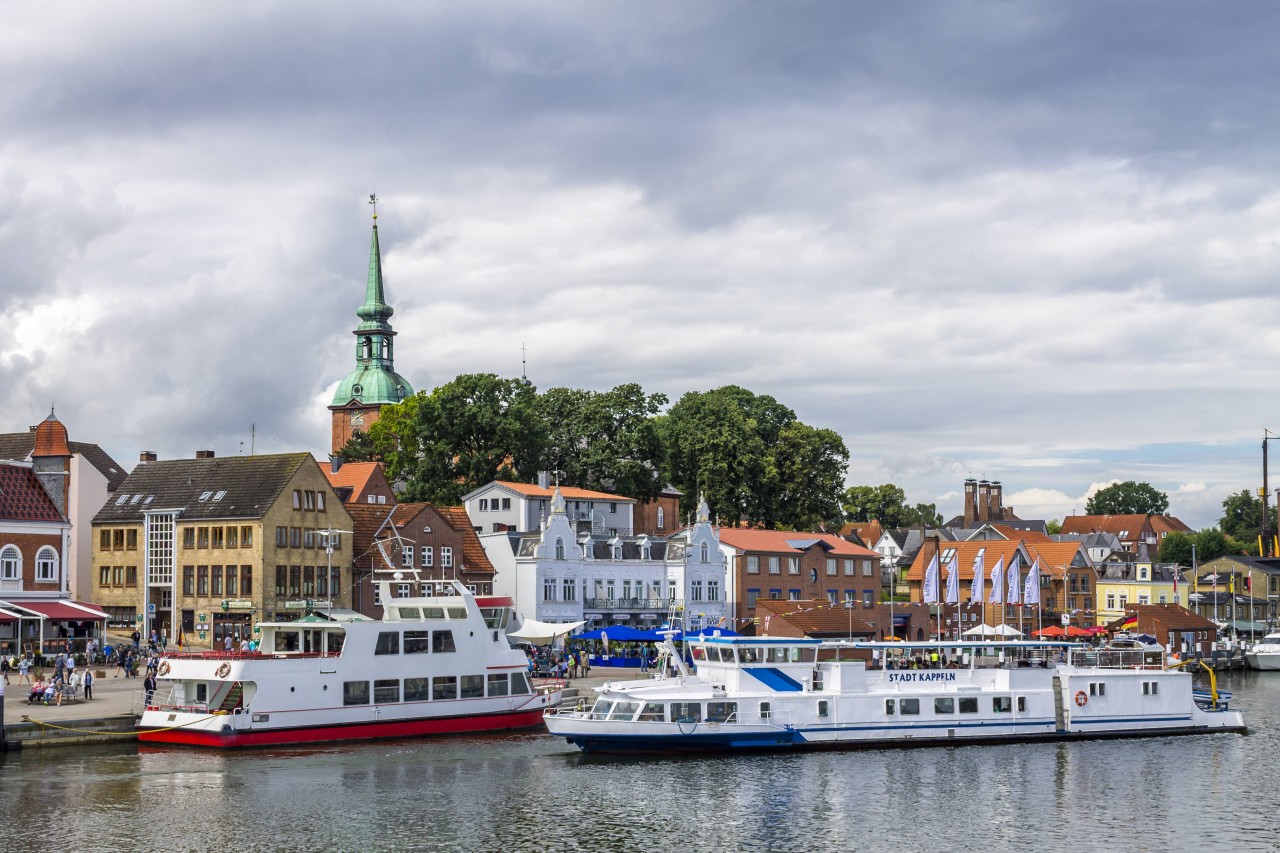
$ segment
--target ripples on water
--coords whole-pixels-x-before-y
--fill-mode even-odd
[[[1246,673],[1222,680],[1246,715],[1252,734],[1116,741],[719,757],[624,759],[586,757],[545,733],[408,741],[302,750],[214,753],[192,750],[109,747],[20,753],[0,760],[0,849],[91,851],[527,851],[729,851],[733,850],[952,851],[1256,851],[1280,849],[1278,742],[1280,675]],[[48,826],[59,826],[51,844]]]

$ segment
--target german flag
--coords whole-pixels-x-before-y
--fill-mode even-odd
[[[1132,630],[1137,628],[1138,620],[1136,615],[1128,615],[1121,623],[1119,627],[1120,630]]]

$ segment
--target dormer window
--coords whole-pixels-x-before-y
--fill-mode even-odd
[[[615,560],[622,560],[622,546],[619,544],[614,544],[612,547],[612,558]]]

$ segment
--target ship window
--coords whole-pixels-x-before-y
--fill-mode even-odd
[[[978,713],[978,697],[959,697],[959,713]]]
[[[1105,696],[1105,683],[1095,682],[1089,684],[1089,696]]]
[[[767,649],[768,655],[768,662],[775,663],[783,663],[787,662],[788,656],[788,649],[785,647],[772,647]]]
[[[791,662],[797,662],[812,663],[816,661],[817,657],[817,649],[813,647],[796,647],[791,649],[790,658]]]
[[[1154,695],[1158,693],[1158,682],[1143,682],[1143,691],[1144,695]]]
[[[203,683],[196,684],[195,701],[201,704],[207,702],[207,685]]]
[[[423,607],[422,611],[424,619],[444,619],[444,610],[440,607]]]
[[[1017,711],[1021,713],[1026,711],[1026,696],[1018,696],[1017,699]]]
[[[398,703],[400,700],[400,684],[398,679],[374,680],[374,703],[378,704],[393,703]]]
[[[370,693],[369,682],[365,681],[346,681],[343,688],[344,705],[365,705],[369,703]]]
[[[909,699],[905,698],[900,700],[900,713],[903,715],[919,715],[920,711],[919,699],[911,698]]]
[[[610,714],[609,719],[614,720],[623,720],[630,721],[639,709],[639,703],[633,702],[617,702],[614,706]]]
[[[457,698],[457,676],[447,676],[433,678],[433,700],[452,700]]]
[[[706,659],[707,651],[703,646],[694,646],[692,649],[692,657],[694,661],[701,661]]]
[[[404,634],[404,654],[423,654],[429,652],[430,646],[430,631],[406,631]]]
[[[611,701],[598,700],[593,707],[590,716],[593,719],[607,719],[613,704]]]
[[[640,721],[661,722],[665,720],[665,706],[661,703],[651,703],[645,703],[637,719]]]
[[[677,702],[672,704],[671,709],[671,721],[688,723],[701,721],[701,703],[681,703]]]
[[[404,681],[404,701],[408,702],[413,701],[425,701],[430,699],[429,679],[425,677],[407,678]]]
[[[953,697],[937,697],[934,701],[934,714],[950,714],[955,713],[955,702]]]
[[[461,677],[461,694],[462,698],[483,698],[484,694],[484,690],[485,680],[483,675],[465,675]]]
[[[449,607],[447,610],[448,618],[454,620],[466,620],[466,608]]]
[[[490,674],[487,678],[487,695],[493,697],[508,696],[508,678],[506,674]]]
[[[993,712],[998,713],[1010,713],[1012,709],[1012,704],[1011,697],[1004,696],[993,697]]]
[[[829,717],[829,704],[828,700],[819,700],[817,704],[817,716],[820,718],[825,718]]]
[[[399,618],[404,619],[411,619],[416,620],[420,618],[420,609],[415,607],[399,607],[398,609]]]
[[[399,641],[400,637],[399,632],[380,632],[376,644],[375,651],[375,655],[390,655],[399,653]]]
[[[707,721],[717,723],[736,722],[737,716],[737,702],[709,702],[707,705]],[[819,704],[825,706],[825,700]]]
[[[526,673],[522,672],[510,673],[511,683],[511,695],[517,695],[530,694],[531,688]]]
[[[892,717],[895,713],[895,708],[896,700],[892,699],[885,699],[885,714]]]
[[[456,648],[452,631],[434,631],[432,634],[432,651],[436,653],[448,653],[455,652]]]

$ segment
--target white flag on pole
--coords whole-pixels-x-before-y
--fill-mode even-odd
[[[958,557],[957,553],[953,551],[947,570],[947,581],[945,598],[945,602],[949,604],[959,604],[959,582]]]
[[[999,557],[992,567],[990,572],[991,588],[989,602],[994,604],[1003,603],[1004,599],[1003,589],[1004,577],[1004,570],[1003,557]]]
[[[934,603],[938,602],[939,570],[939,563],[937,554],[935,553],[927,567],[924,575],[923,588],[923,599],[925,603]]]
[[[1007,585],[1008,589],[1007,601],[1011,604],[1019,604],[1021,595],[1021,584],[1019,575],[1020,571],[1020,555],[1016,550],[1009,563],[1008,574],[1008,581]]]
[[[973,569],[973,578],[970,593],[970,601],[981,602],[982,597],[984,575],[985,571],[983,553],[980,551],[975,558]]]
[[[1040,573],[1039,558],[1037,556],[1030,571],[1028,573],[1026,577],[1023,593],[1023,599],[1026,604],[1040,604]]]

